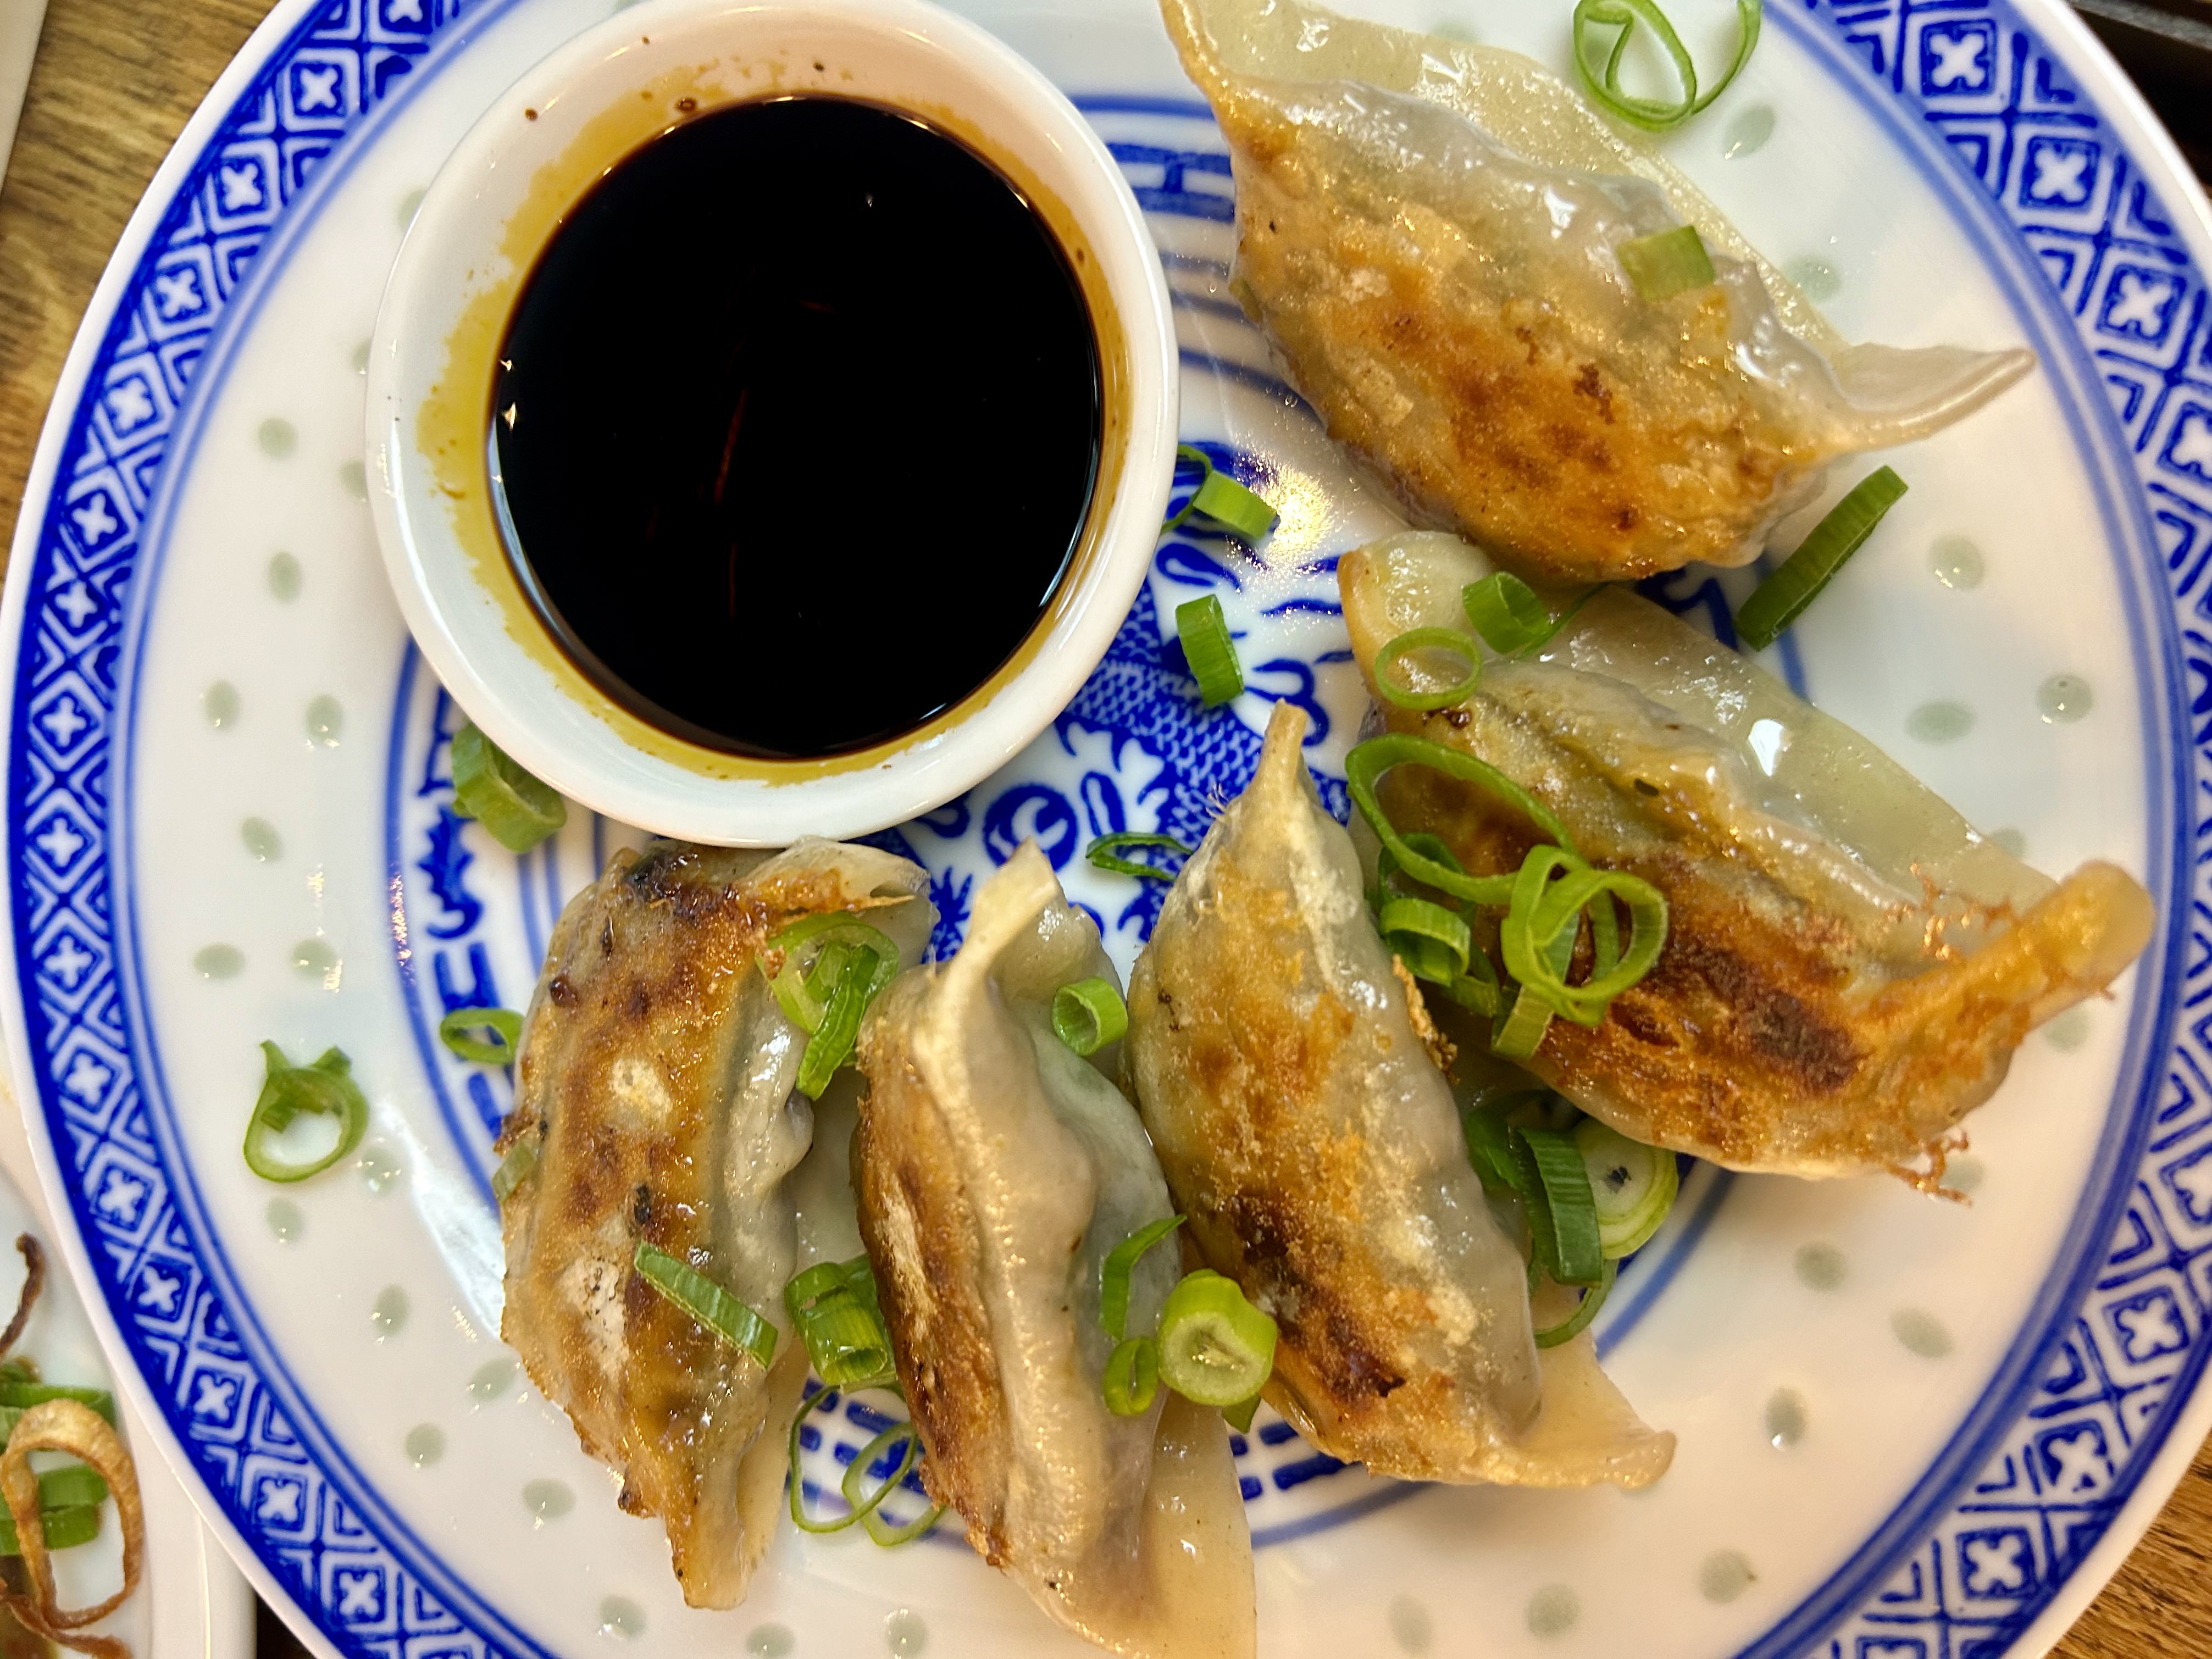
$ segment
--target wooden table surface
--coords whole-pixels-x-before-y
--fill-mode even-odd
[[[131,211],[185,119],[268,8],[267,0],[49,0],[44,37],[0,204],[0,536],[12,536],[30,458],[64,355],[95,283]],[[2212,1655],[2212,1443],[2209,1442],[2146,1540],[2057,1652],[2065,1659],[2197,1659]]]

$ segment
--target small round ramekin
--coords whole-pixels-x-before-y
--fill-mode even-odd
[[[578,38],[522,77],[470,131],[425,194],[392,273],[377,320],[368,374],[368,435],[373,512],[392,586],[421,651],[470,719],[527,769],[598,811],[660,834],[725,845],[781,846],[805,833],[847,838],[899,823],[949,801],[1008,761],[1051,723],[1103,655],[1145,579],[1170,491],[1177,431],[1179,362],[1163,267],[1133,193],[1102,141],[1043,75],[983,30],[921,0],[826,0],[753,5],[737,0],[649,0]],[[923,726],[873,747],[817,760],[763,761],[697,745],[645,722],[602,691],[564,653],[527,598],[501,527],[490,440],[495,362],[521,287],[568,212],[613,164],[672,125],[736,101],[808,94],[854,97],[914,113],[982,154],[1041,211],[1076,270],[1098,341],[1104,439],[1091,510],[1069,566],[1047,610],[1010,659],[976,691]],[[862,641],[902,626],[896,592],[854,595],[848,636]],[[977,453],[1004,453],[1019,434],[977,433]],[[859,534],[898,537],[896,506]],[[958,580],[960,573],[917,567],[915,581]],[[835,647],[825,645],[822,672],[838,672]]]

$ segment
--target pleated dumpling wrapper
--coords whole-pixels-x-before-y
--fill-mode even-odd
[[[1046,857],[1027,842],[978,892],[964,944],[950,962],[906,973],[884,992],[862,1026],[860,1061],[866,1085],[853,1158],[860,1221],[906,1395],[924,1448],[922,1477],[933,1498],[958,1513],[977,1552],[1021,1584],[1057,1623],[1113,1652],[1149,1659],[1249,1659],[1256,1649],[1249,1534],[1222,1418],[1163,1389],[1147,1411],[1124,1418],[1107,1409],[1101,1379],[1114,1344],[1100,1322],[1102,1264],[1128,1234],[1170,1214],[1168,1193],[1136,1114],[1112,1080],[1119,1045],[1081,1059],[1054,1034],[1050,1006],[1061,986],[1114,973],[1090,918],[1066,904]],[[1178,1276],[1173,1243],[1147,1252],[1132,1276],[1127,1331],[1150,1331]]]
[[[1552,809],[1591,864],[1626,871],[1656,885],[1668,902],[1668,937],[1656,964],[1592,1027],[1555,1018],[1527,1066],[1571,1102],[1632,1138],[1739,1169],[1820,1177],[1888,1170],[1928,1188],[1940,1183],[1947,1134],[2002,1081],[2014,1048],[2037,1024],[2108,986],[2143,951],[2155,924],[2152,901],[2136,880],[2110,863],[2091,862],[2057,884],[1975,832],[1958,813],[1855,732],[1805,703],[1753,663],[1630,590],[1615,586],[1590,597],[1531,661],[1492,658],[1464,703],[1425,714],[1382,702],[1387,726],[1488,762]],[[1449,535],[1409,533],[1346,555],[1339,575],[1354,650],[1370,681],[1381,648],[1415,626],[1467,627],[1462,590],[1491,572],[1480,553]],[[1378,799],[1396,832],[1437,834],[1470,874],[1517,870],[1540,832],[1479,787],[1414,765],[1384,775]]]
[[[1697,561],[1732,566],[1756,558],[1776,521],[1816,495],[1831,459],[1928,435],[1975,410],[2033,366],[2028,351],[1847,345],[1676,169],[1615,133],[1565,82],[1520,54],[1393,30],[1291,0],[1163,0],[1169,31],[1229,139],[1239,235],[1233,288],[1329,431],[1391,484],[1418,522],[1463,531],[1533,580],[1632,580]],[[1662,297],[1644,298],[1618,250],[1687,222],[1702,234],[1717,280]]]
[[[1304,763],[1304,714],[1286,702],[1275,707],[1254,782],[1223,813],[1178,877],[1131,978],[1129,1060],[1146,1126],[1199,1254],[1279,1325],[1274,1372],[1264,1396],[1322,1451],[1404,1479],[1552,1486],[1650,1484],[1671,1462],[1674,1436],[1647,1428],[1600,1369],[1589,1332],[1541,1352],[1534,1346],[1526,1265],[1494,1214],[1469,1161],[1452,1091],[1416,1032],[1406,990],[1368,914],[1353,842],[1322,805]]]
[[[794,1217],[787,1181],[811,1142],[812,1111],[794,1086],[809,1037],[784,1015],[763,970],[781,964],[768,941],[805,917],[848,910],[892,938],[908,963],[920,958],[934,921],[924,871],[912,862],[867,848],[808,839],[776,855],[666,842],[615,854],[601,880],[573,900],[557,923],[520,1044],[515,1103],[497,1149],[536,1146],[536,1158],[501,1205],[507,1268],[501,1331],[541,1392],[568,1412],[586,1450],[622,1474],[622,1508],[662,1519],[687,1602],[723,1608],[740,1602],[781,1512],[788,1428],[807,1372],[806,1352],[790,1328],[781,1294],[794,1267]],[[772,1365],[727,1344],[662,1296],[633,1270],[641,1241],[685,1262],[772,1323],[778,1338]]]

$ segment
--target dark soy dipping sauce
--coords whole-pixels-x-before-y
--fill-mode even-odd
[[[735,106],[686,121],[619,162],[564,221],[526,283],[502,349],[492,424],[512,550],[534,604],[581,669],[641,718],[690,740],[753,757],[803,758],[846,752],[915,728],[989,680],[1035,627],[1067,568],[1096,486],[1102,423],[1098,346],[1074,273],[1047,223],[998,171],[961,143],[911,117],[854,100],[806,96]]]

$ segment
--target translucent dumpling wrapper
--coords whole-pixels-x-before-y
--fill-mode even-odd
[[[1492,1210],[1469,1160],[1451,1090],[1418,1034],[1407,992],[1370,918],[1353,842],[1322,806],[1303,761],[1304,714],[1278,703],[1253,783],[1223,813],[1178,877],[1131,978],[1129,1062],[1146,1126],[1199,1254],[1279,1324],[1275,1369],[1264,1396],[1322,1451],[1404,1479],[1552,1486],[1648,1485],[1668,1467],[1674,1437],[1647,1428],[1599,1368],[1589,1331],[1545,1351],[1535,1347],[1525,1261]]]
[[[1740,1169],[1820,1176],[1888,1170],[1926,1186],[1940,1182],[1948,1133],[1999,1086],[2019,1042],[2039,1024],[2106,988],[2142,953],[2155,925],[2151,899],[2135,879],[2109,862],[2090,862],[2057,884],[2005,852],[1856,732],[1806,703],[1754,664],[1630,590],[1613,586],[1591,596],[1532,660],[1490,658],[1466,702],[1425,714],[1382,702],[1386,724],[1489,762],[1553,810],[1591,863],[1641,875],[1666,896],[1668,936],[1656,965],[1592,1028],[1555,1018],[1527,1066],[1576,1104],[1630,1137]],[[1346,617],[1364,673],[1385,644],[1415,626],[1466,627],[1461,592],[1492,567],[1456,537],[1412,532],[1352,552],[1339,567]],[[1395,830],[1438,835],[1470,873],[1516,869],[1540,831],[1477,787],[1422,768],[1403,766],[1383,778],[1380,800]]]
[[[924,871],[910,861],[868,848],[809,839],[776,855],[672,843],[616,854],[601,879],[571,902],[557,922],[520,1046],[515,1103],[497,1150],[535,1146],[537,1158],[501,1205],[507,1270],[501,1332],[543,1395],[567,1411],[586,1449],[622,1475],[621,1507],[662,1520],[686,1601],[707,1608],[738,1605],[782,1514],[787,1431],[808,1368],[781,1297],[796,1261],[792,1176],[812,1139],[813,1112],[794,1085],[809,1038],[781,1010],[760,964],[775,934],[811,915],[849,910],[891,937],[907,963],[919,959],[934,921]],[[633,1261],[641,1240],[690,1265],[774,1324],[779,1337],[772,1366],[726,1343],[636,1275]]]
[[[1815,496],[1834,458],[1923,437],[1966,416],[2030,369],[2032,353],[1844,344],[1798,291],[1756,254],[1677,169],[1618,135],[1565,82],[1518,53],[1411,34],[1287,0],[1163,0],[1185,68],[1210,100],[1233,156],[1239,234],[1234,289],[1330,432],[1391,484],[1417,522],[1462,531],[1527,575],[1559,581],[1634,579],[1698,562],[1734,566],[1756,558],[1776,521]],[[1689,222],[1699,228],[1718,280],[1668,297],[1644,299],[1622,264],[1620,246]]]
[[[1250,1540],[1221,1416],[1163,1390],[1146,1412],[1119,1417],[1107,1408],[1101,1381],[1114,1344],[1100,1321],[1102,1262],[1127,1235],[1174,1212],[1138,1115],[1112,1080],[1120,1045],[1081,1059],[1054,1034],[1049,1010],[1060,987],[1114,972],[1090,918],[1066,904],[1047,859],[1028,842],[979,890],[964,944],[951,962],[906,973],[881,994],[861,1031],[865,1092],[852,1156],[860,1217],[905,1392],[925,1450],[921,1474],[932,1497],[959,1514],[975,1549],[1023,1586],[1054,1621],[1106,1649],[1145,1659],[1250,1659],[1256,1644]],[[1132,1274],[1127,1334],[1149,1333],[1180,1274],[1173,1242],[1147,1252]]]

